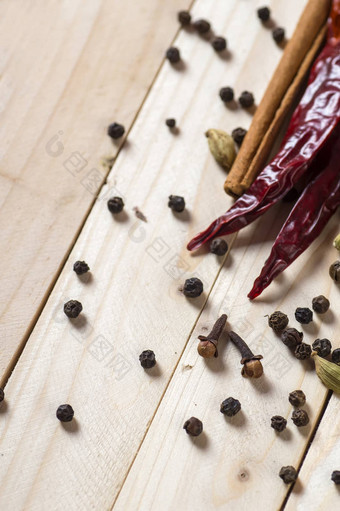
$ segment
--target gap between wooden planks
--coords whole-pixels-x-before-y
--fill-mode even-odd
[[[95,206],[7,387],[8,408],[2,416],[1,447],[4,457],[1,469],[3,493],[0,502],[17,508],[38,509],[42,502],[48,507],[60,501],[71,509],[106,508],[112,504],[167,384],[206,297],[194,302],[186,301],[178,290],[185,277],[196,272],[205,281],[207,293],[221,265],[214,257],[189,256],[184,249],[190,215],[196,222],[190,228],[190,234],[207,224],[207,199],[215,193],[215,206],[209,206],[209,215],[214,218],[228,202],[221,188],[222,174],[208,155],[202,131],[202,119],[231,130],[235,121],[248,127],[250,119],[245,112],[238,111],[227,117],[225,107],[216,100],[217,82],[225,79],[226,63],[230,74],[230,85],[243,84],[258,72],[252,88],[259,99],[266,83],[266,75],[259,72],[259,62],[249,56],[237,59],[238,51],[248,51],[255,39],[255,46],[266,47],[271,36],[256,24],[248,3],[234,2],[229,7],[233,12],[226,12],[214,2],[196,4],[197,13],[209,17],[222,34],[226,30],[238,50],[228,63],[211,56],[212,49],[193,35],[181,34],[178,43],[187,57],[188,67],[180,74],[164,66],[129,137],[130,142],[120,156],[108,182]],[[239,251],[232,254],[233,278],[240,263],[242,270],[247,253],[250,258],[246,269],[259,270],[269,248],[267,219],[257,224],[259,235],[248,248],[249,232],[238,240]],[[105,200],[108,194],[119,190],[126,198],[128,214],[119,225],[107,214]],[[62,303],[69,297],[82,299],[87,322],[78,321],[72,327],[62,313]],[[184,217],[173,217],[165,205],[168,193],[182,193],[186,197],[190,214]],[[65,431],[53,416],[60,401],[71,401],[78,419]],[[145,374],[135,361],[143,348],[155,348],[159,364],[152,374]],[[93,280],[80,283],[71,270],[73,261],[81,255],[88,261],[93,271]],[[200,320],[199,329],[210,327],[222,302],[215,293],[204,312],[204,324]],[[240,303],[235,288],[225,304],[238,308],[240,320],[249,306],[243,287],[236,282],[241,289]],[[171,106],[172,116],[179,119],[181,134],[175,141],[169,131],[160,129]],[[273,45],[273,51],[261,64],[263,73],[271,73],[279,56]],[[273,286],[268,305],[258,304],[269,313],[282,295],[282,288]],[[310,393],[323,395],[323,389],[312,375],[307,374]],[[148,218],[148,224],[142,224],[134,218],[131,210],[137,204]],[[174,425],[180,444],[193,447],[181,429],[182,419]],[[302,454],[306,439],[294,433],[294,446]],[[239,377],[239,366],[234,378],[247,395],[250,384]],[[203,464],[212,467],[217,460],[206,450]],[[282,12],[280,17],[291,32],[295,22]],[[274,498],[279,503],[286,488],[275,486]],[[294,359],[294,378],[302,379],[304,374]],[[245,38],[236,21],[245,19],[248,31]],[[200,405],[203,409],[210,394],[207,387]],[[168,401],[172,386],[179,384],[174,377],[164,399]],[[214,426],[223,439],[225,423]],[[16,482],[18,466],[23,480],[19,489]],[[135,464],[127,478],[126,493],[134,473]],[[180,404],[187,414],[191,405],[186,401]],[[313,255],[310,264],[319,264],[319,254]],[[194,466],[198,466],[194,457],[204,450],[192,450]],[[261,323],[255,337],[262,334],[265,323]],[[188,484],[182,496],[195,489]],[[272,395],[283,396],[281,386]],[[190,395],[190,389],[180,388],[183,394]],[[297,304],[289,304],[290,315]],[[29,458],[35,461],[28,466],[24,462]],[[190,362],[184,369],[191,375]],[[322,270],[314,283],[321,282]],[[126,494],[124,488],[117,505]],[[176,481],[169,480],[172,491]],[[277,220],[273,233],[283,218]],[[169,415],[178,413],[171,407]],[[188,158],[188,147],[194,148]],[[246,395],[240,401],[250,402]],[[191,92],[198,82],[194,97]],[[185,157],[186,173],[182,172]],[[226,284],[218,281],[219,289]],[[133,498],[129,504],[135,510]],[[129,371],[125,376],[122,367]],[[263,473],[269,468],[264,464]]]
[[[0,364],[1,386],[6,381],[34,325],[101,186],[109,170],[99,163],[102,156],[116,156],[122,141],[112,144],[106,134],[108,123],[115,121],[121,122],[129,129],[159,69],[165,50],[178,31],[177,10],[191,6],[189,0],[166,2],[161,0],[119,1],[105,0],[61,2],[54,0],[32,2],[3,0],[0,4],[1,49],[0,56],[1,147],[0,188],[0,263],[2,274],[0,297],[1,339]]]

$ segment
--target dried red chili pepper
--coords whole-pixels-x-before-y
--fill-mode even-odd
[[[188,243],[188,250],[196,249],[213,238],[233,233],[248,225],[264,213],[288,192],[307,170],[313,159],[328,139],[339,122],[340,118],[340,0],[333,0],[331,15],[328,21],[328,35],[326,44],[313,66],[310,73],[307,88],[289,123],[288,129],[278,153],[274,158],[263,170],[245,194],[239,198],[229,210],[215,221],[204,231]]]
[[[313,170],[318,167],[321,172],[309,183],[296,203],[278,235],[274,243],[270,254],[264,265],[260,275],[255,281],[252,289],[248,295],[250,299],[256,298],[272,281],[278,275],[288,267],[299,255],[305,251],[321,232],[340,204],[340,178],[339,165],[340,143],[340,131],[338,127],[335,134],[318,155],[313,164]]]

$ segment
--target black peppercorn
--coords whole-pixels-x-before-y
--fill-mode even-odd
[[[228,250],[228,245],[226,241],[220,238],[215,238],[210,244],[210,252],[219,256],[223,256]]]
[[[71,405],[67,404],[64,404],[59,406],[56,412],[56,417],[62,422],[69,422],[73,419],[74,415],[74,411]]]
[[[75,300],[70,300],[64,304],[64,312],[68,318],[74,318],[78,317],[81,312],[83,308],[81,303],[79,301]]]
[[[5,396],[4,391],[1,387],[0,390],[0,402],[1,402],[3,401]]]
[[[289,394],[289,402],[295,407],[300,407],[304,405],[306,401],[306,397],[303,391],[301,390],[295,390]]]
[[[312,349],[310,345],[302,342],[296,346],[295,351],[294,353],[296,358],[300,360],[304,360],[311,357]]]
[[[267,7],[261,7],[263,8],[259,8],[257,11],[258,18],[262,21],[268,21],[270,17],[270,9]]]
[[[108,126],[108,128],[107,132],[110,137],[114,139],[116,139],[120,138],[124,135],[125,131],[125,130],[124,126],[115,122]]]
[[[297,478],[297,473],[296,469],[292,466],[285,466],[280,469],[279,476],[284,482],[285,484],[289,484],[295,482]]]
[[[245,92],[242,92],[239,98],[239,102],[242,107],[245,108],[250,108],[254,103],[254,97],[252,93],[247,91],[243,91]]]
[[[337,282],[340,281],[340,261],[338,260],[337,260],[330,266],[329,270],[329,274],[332,279]]]
[[[120,213],[123,209],[124,207],[124,203],[122,198],[118,197],[113,197],[109,199],[107,203],[107,206],[109,210],[112,214],[116,214]]]
[[[185,281],[185,282],[183,290],[184,295],[191,298],[195,298],[201,295],[203,291],[203,284],[201,280],[197,278],[190,278]]]
[[[171,63],[176,63],[180,61],[180,53],[177,47],[170,47],[166,52],[166,57],[169,61]]]
[[[185,208],[185,201],[183,197],[174,195],[170,195],[169,197],[168,206],[170,208],[174,211],[177,212],[182,212]]]
[[[302,427],[306,426],[309,422],[309,417],[306,411],[301,409],[296,409],[298,410],[294,410],[292,414],[292,420],[294,424],[298,427]]]
[[[268,319],[268,325],[276,332],[280,332],[286,328],[288,324],[289,321],[288,316],[280,311],[276,311],[270,315]]]
[[[196,29],[198,33],[203,34],[209,32],[211,28],[211,26],[209,22],[203,19],[199,19],[193,23],[194,28]]]
[[[327,312],[330,306],[330,302],[329,301],[325,296],[321,295],[320,295],[312,299],[312,307],[315,312],[319,314],[323,314]]]
[[[336,364],[340,365],[340,348],[336,348],[332,353],[332,362]]]
[[[139,359],[141,366],[145,369],[149,369],[155,366],[156,362],[155,353],[151,350],[145,350],[140,354]]]
[[[302,324],[306,324],[310,323],[313,319],[313,311],[308,308],[304,308],[298,307],[295,312],[295,320]]]
[[[281,334],[281,339],[284,344],[288,347],[292,349],[295,349],[297,345],[301,343],[303,338],[303,332],[300,332],[294,328],[290,328],[286,330]]]
[[[285,32],[284,28],[280,27],[276,27],[272,32],[273,39],[274,39],[276,43],[280,44],[283,41],[285,37]]]
[[[245,136],[246,136],[247,132],[248,131],[243,128],[239,127],[232,131],[232,137],[237,145],[240,146],[241,146]]]
[[[220,406],[220,412],[225,415],[229,417],[235,416],[241,409],[241,404],[239,400],[232,398],[234,397],[229,397],[222,402]]]
[[[336,470],[332,472],[331,479],[336,485],[339,485],[340,483],[340,471]]]
[[[227,45],[227,42],[225,38],[220,36],[217,36],[212,39],[211,43],[216,52],[220,52],[226,49]]]
[[[168,120],[167,118],[165,122],[166,124],[169,128],[174,128],[176,125],[176,120],[173,118],[169,118]]]
[[[271,427],[276,430],[276,431],[281,432],[285,429],[287,424],[287,420],[283,417],[278,415],[276,415],[271,418]]]
[[[184,26],[190,24],[191,20],[191,16],[189,12],[184,10],[183,11],[179,11],[177,16],[178,18],[178,20],[182,26]]]
[[[202,433],[203,429],[203,425],[201,421],[195,417],[191,417],[191,418],[184,422],[183,429],[185,429],[186,433],[190,435],[191,436],[198,436]]]
[[[331,353],[332,347],[331,343],[328,339],[324,338],[326,339],[317,339],[313,342],[312,346],[313,350],[317,352],[317,354],[321,357],[326,357]]]
[[[75,271],[77,275],[81,275],[89,271],[90,268],[89,267],[85,261],[76,261],[73,266],[73,270]]]
[[[232,88],[230,87],[224,87],[220,89],[219,94],[219,95],[223,102],[229,102],[233,101],[234,97],[234,92]]]

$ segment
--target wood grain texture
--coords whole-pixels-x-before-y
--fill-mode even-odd
[[[0,263],[2,274],[0,297],[1,338],[5,340],[0,350],[0,374],[5,376],[5,371],[20,351],[22,342],[30,331],[88,212],[107,172],[100,164],[100,158],[105,155],[115,156],[121,143],[112,144],[106,134],[108,123],[115,121],[121,122],[128,129],[142,103],[162,60],[164,53],[178,30],[177,9],[191,5],[189,0],[166,2],[159,0],[122,1],[117,0],[69,1],[47,0],[31,2],[3,0],[0,4],[0,110],[1,114],[0,135],[0,205]]]
[[[309,251],[251,306],[245,295],[269,251],[270,244],[288,210],[279,208],[239,236],[220,274],[221,261],[212,255],[190,254],[184,249],[189,238],[232,203],[223,190],[224,174],[209,154],[204,133],[210,127],[230,129],[251,124],[251,115],[241,109],[229,110],[217,97],[222,85],[233,85],[238,92],[250,88],[259,101],[281,54],[254,14],[258,1],[230,1],[227,5],[216,0],[202,0],[195,4],[194,15],[210,18],[217,33],[227,35],[230,53],[221,59],[201,37],[182,31],[176,41],[182,52],[184,67],[175,70],[165,63],[94,206],[6,388],[6,400],[0,412],[0,479],[1,483],[0,508],[34,510],[57,509],[111,509],[119,494],[116,509],[190,509],[195,502],[199,509],[240,509],[240,504],[253,505],[255,497],[262,504],[266,495],[274,507],[281,504],[287,489],[277,477],[278,464],[299,462],[313,426],[302,432],[291,427],[285,437],[276,437],[267,422],[275,412],[289,417],[291,410],[286,396],[293,385],[304,389],[310,402],[322,402],[326,392],[311,370],[297,363],[267,329],[264,314],[282,306],[292,318],[296,305],[310,303],[311,297],[322,292],[330,297],[335,311],[339,301],[331,280],[323,278],[329,261],[321,255],[337,229],[338,216]],[[228,311],[233,327],[250,339],[252,345],[264,353],[266,377],[254,385],[240,377],[239,355],[231,347],[224,348],[215,364],[206,365],[196,354],[196,335],[209,330],[219,311]],[[290,35],[305,4],[289,0],[283,4],[277,0],[270,5]],[[217,410],[222,399],[237,392],[243,407],[242,415],[230,425]],[[180,290],[185,278],[196,275],[203,279],[206,293],[198,300],[185,300]],[[206,432],[203,438],[192,443],[181,428],[188,415],[201,415]],[[79,319],[71,323],[62,312],[63,303],[69,298],[80,299],[85,310]],[[121,195],[127,204],[125,213],[113,219],[106,209],[106,199],[112,195]],[[55,419],[56,406],[67,401],[74,407],[76,420],[64,426]],[[158,363],[154,370],[146,373],[138,364],[138,354],[144,349],[154,349]],[[188,210],[182,215],[174,215],[167,207],[168,194],[185,195]],[[72,271],[73,262],[80,258],[89,262],[92,277],[78,278]],[[176,117],[180,132],[175,136],[163,125],[165,117]],[[337,324],[331,315],[328,323],[322,326],[323,335],[332,337]],[[308,341],[319,334],[320,320],[305,331]],[[136,219],[132,209],[137,205],[147,217],[146,223]],[[318,407],[309,408],[313,422],[317,419]],[[217,284],[199,316],[217,276]],[[208,480],[211,492],[204,492]],[[256,59],[260,51],[266,58]],[[156,486],[148,485],[149,476]]]

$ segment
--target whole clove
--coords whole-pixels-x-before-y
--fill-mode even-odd
[[[195,437],[200,435],[201,434],[203,430],[203,426],[202,422],[198,419],[194,417],[192,417],[186,421],[183,426],[183,429],[185,429],[186,433],[190,435]]]
[[[298,427],[302,427],[306,426],[309,422],[309,417],[306,411],[301,409],[297,409],[293,411],[292,416],[292,420],[294,424]]]
[[[297,478],[297,473],[296,469],[292,466],[285,466],[280,469],[279,476],[283,481],[285,484],[289,484],[295,482]]]
[[[297,345],[301,343],[303,338],[303,332],[299,332],[297,329],[293,328],[287,328],[281,335],[281,339],[284,344],[288,347],[292,349],[295,349]]]
[[[217,347],[219,339],[222,333],[226,323],[227,319],[227,315],[223,314],[215,323],[211,331],[207,336],[199,335],[198,338],[200,341],[197,349],[200,356],[207,358],[212,358],[218,356],[218,351]]]
[[[276,311],[270,315],[268,319],[268,324],[276,333],[280,332],[286,328],[288,324],[289,320],[287,315],[280,311]]]
[[[306,397],[303,391],[301,390],[295,390],[289,394],[289,402],[295,407],[300,407],[304,405],[306,401]]]
[[[321,295],[320,295],[312,299],[312,307],[315,312],[319,314],[323,314],[327,312],[330,306],[330,302],[329,301],[325,296]]]
[[[233,342],[240,352],[242,357],[241,362],[244,365],[240,373],[244,376],[258,378],[263,375],[263,367],[260,360],[264,357],[261,355],[254,355],[246,343],[239,335],[230,330],[229,335],[230,340]]]

